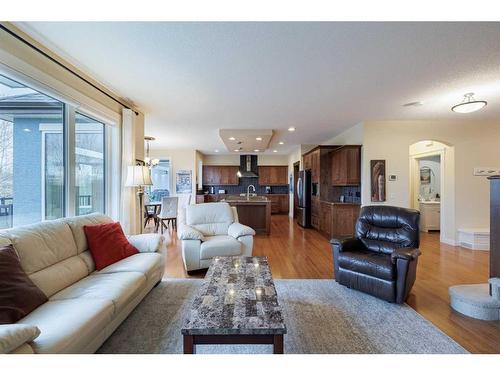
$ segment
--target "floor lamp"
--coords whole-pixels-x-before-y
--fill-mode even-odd
[[[144,214],[143,212],[144,208],[143,204],[144,186],[153,185],[151,177],[149,168],[146,166],[128,166],[127,173],[127,178],[124,186],[131,187],[137,187],[137,195],[139,200],[140,218],[140,233],[144,232],[143,231],[143,226]]]

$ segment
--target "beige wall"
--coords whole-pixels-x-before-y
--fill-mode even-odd
[[[229,155],[203,155],[203,163],[206,165],[240,165],[240,155],[234,154]],[[269,155],[263,154],[258,156],[258,166],[275,165],[288,165],[288,155]]]
[[[397,181],[387,182],[387,200],[384,204],[407,207],[411,207],[410,196],[410,145],[423,140],[435,140],[452,147],[454,163],[450,162],[445,166],[448,180],[453,186],[455,195],[454,200],[455,205],[454,222],[454,228],[450,229],[448,235],[444,240],[451,243],[456,240],[456,230],[462,228],[489,227],[489,185],[486,178],[473,176],[473,168],[481,166],[500,167],[500,148],[498,144],[500,137],[500,122],[454,121],[379,121],[364,123],[363,150],[362,204],[371,204],[370,200],[369,161],[375,159],[386,159],[386,175],[393,174],[397,175]]]
[[[197,169],[196,165],[197,157],[197,151],[193,149],[154,149],[149,151],[152,158],[170,158],[172,165],[172,194],[176,194],[175,189],[175,183],[176,175],[177,171],[182,170],[192,170],[192,202],[194,202],[194,198],[196,194],[196,183]]]

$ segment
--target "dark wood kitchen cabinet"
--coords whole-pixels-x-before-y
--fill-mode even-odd
[[[280,186],[288,184],[288,166],[259,166],[259,185],[264,186]]]
[[[360,164],[361,156],[361,150],[360,146],[345,146],[336,150],[331,153],[331,182],[332,186],[356,186],[361,184],[361,162]]]
[[[266,194],[267,198],[271,200],[271,213],[274,214],[287,214],[289,211],[289,195],[287,194]]]
[[[203,185],[239,185],[239,179],[237,175],[238,169],[239,171],[239,166],[214,166],[204,165],[203,170],[202,179]]]
[[[340,238],[353,237],[355,230],[355,225],[359,215],[360,208],[360,204],[333,204],[332,209],[332,218],[331,227],[330,238]]]
[[[320,179],[320,169],[321,151],[322,150],[318,149],[309,154],[311,155],[311,179],[312,183],[319,183]]]
[[[321,201],[320,204],[319,227],[318,229],[322,232],[327,235],[327,237],[331,235],[332,231],[332,221],[333,209],[333,205],[331,202]]]

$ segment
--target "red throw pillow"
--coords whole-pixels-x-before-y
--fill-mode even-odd
[[[41,305],[48,301],[46,296],[31,280],[23,270],[16,252],[12,245],[0,247],[0,324],[11,324],[15,323],[27,315]]]
[[[89,249],[95,262],[96,269],[100,270],[127,257],[138,253],[138,250],[132,245],[128,241],[123,231],[119,222],[109,223],[96,225],[84,226],[84,230],[87,240]]]

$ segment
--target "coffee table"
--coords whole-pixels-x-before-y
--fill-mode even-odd
[[[273,345],[273,354],[282,354],[284,350],[283,337],[286,332],[286,328],[272,277],[266,257],[215,257],[212,262],[201,287],[193,301],[181,331],[184,339],[184,354],[195,354],[196,345],[211,344],[266,344]]]

